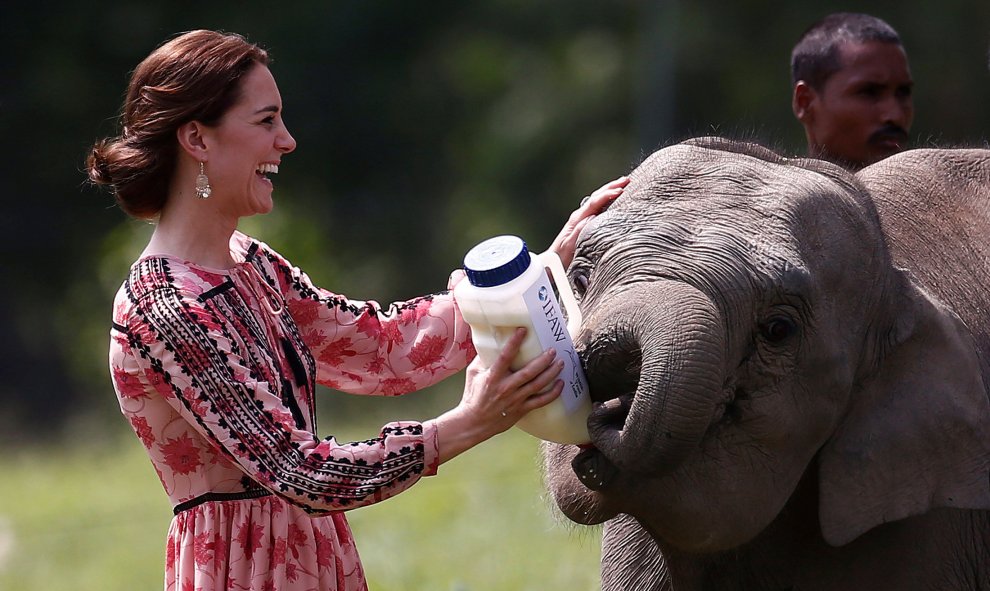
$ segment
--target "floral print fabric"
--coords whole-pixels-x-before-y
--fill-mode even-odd
[[[474,354],[469,331],[448,292],[382,308],[377,303],[350,300],[314,286],[307,276],[265,245],[237,232],[230,243],[237,265],[230,270],[211,270],[168,256],[145,257],[135,263],[115,299],[110,347],[110,371],[122,412],[147,451],[176,514],[168,530],[165,591],[226,589],[345,590],[366,588],[358,554],[342,511],[388,499],[438,469],[437,432],[413,421],[386,424],[377,437],[348,444],[316,436],[314,384],[359,394],[397,395],[433,384],[462,369]]]

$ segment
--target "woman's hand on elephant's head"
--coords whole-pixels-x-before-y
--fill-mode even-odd
[[[622,192],[629,181],[628,177],[622,176],[604,185],[589,195],[583,198],[578,208],[572,212],[567,221],[553,242],[549,249],[557,254],[565,270],[570,265],[575,252],[577,240],[585,226],[597,215],[605,211]]]

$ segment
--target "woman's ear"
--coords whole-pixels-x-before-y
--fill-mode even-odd
[[[205,126],[201,123],[197,121],[190,121],[182,125],[177,129],[176,134],[179,145],[182,149],[198,162],[204,162],[208,161],[207,150],[207,144],[205,136]]]
[[[937,507],[990,509],[990,405],[974,341],[960,318],[937,300],[917,287],[906,274],[900,273],[887,321],[876,331],[880,354],[865,363],[876,363],[876,370],[855,384],[847,411],[819,456],[820,492],[820,522],[825,540],[836,547],[849,542],[877,525],[925,513]]]

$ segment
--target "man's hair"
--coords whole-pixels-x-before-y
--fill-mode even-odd
[[[821,91],[826,81],[842,67],[839,52],[840,46],[846,43],[880,42],[901,45],[901,41],[896,31],[886,22],[870,15],[858,13],[832,13],[806,29],[792,50],[791,63],[792,87],[799,81],[804,81],[817,91]]]

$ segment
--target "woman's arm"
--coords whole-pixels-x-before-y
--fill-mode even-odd
[[[265,246],[262,251],[275,270],[286,305],[317,365],[317,381],[331,388],[356,394],[399,395],[434,384],[465,368],[475,354],[469,327],[457,310],[451,293],[443,292],[392,304],[386,308],[373,301],[353,300],[315,285],[305,273]]]
[[[126,400],[139,402],[146,397],[160,397],[192,428],[214,447],[224,452],[246,475],[265,488],[312,512],[343,510],[378,502],[410,487],[422,476],[434,473],[439,463],[436,430],[415,422],[395,422],[385,426],[378,437],[354,443],[339,443],[332,437],[321,439],[297,423],[285,401],[295,395],[288,378],[267,380],[259,365],[264,348],[245,347],[227,320],[197,298],[183,296],[170,289],[160,289],[141,300],[140,309],[127,316],[123,338],[115,338],[111,354],[116,388]]]

